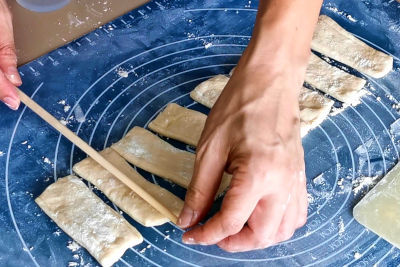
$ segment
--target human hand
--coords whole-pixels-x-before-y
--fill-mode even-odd
[[[8,107],[14,110],[18,109],[20,102],[19,98],[17,93],[16,86],[20,86],[22,82],[17,69],[17,59],[15,50],[13,32],[12,21],[12,17],[5,0],[0,0],[0,100],[4,102]]]
[[[268,73],[263,67],[250,68],[239,66],[210,113],[198,145],[194,175],[186,197],[184,210],[181,216],[180,226],[185,228],[195,225],[206,215],[212,204],[221,180],[221,175],[225,170],[233,175],[231,185],[224,198],[220,211],[204,224],[184,234],[183,241],[190,244],[197,243],[207,245],[216,244],[225,250],[233,252],[264,248],[273,244],[290,238],[296,229],[305,223],[307,211],[307,198],[302,147],[299,126],[298,91],[302,83],[302,67],[296,68],[281,62],[282,70]]]

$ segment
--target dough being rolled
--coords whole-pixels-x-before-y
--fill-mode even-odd
[[[136,221],[147,227],[160,225],[169,221],[169,219],[160,213],[138,195],[112,175],[95,161],[89,157],[74,165],[73,170],[80,176],[93,184],[99,189],[114,203]],[[165,204],[167,208],[173,212],[178,217],[183,206],[183,201],[179,198],[167,190],[159,186],[148,181],[138,173],[116,152],[110,148],[108,148],[99,153],[104,157],[121,171],[123,172],[137,184],[160,202]]]
[[[361,90],[367,82],[363,79],[347,73],[344,71],[336,67],[331,65],[312,53],[310,57],[305,76],[305,81],[316,88],[340,101],[350,104],[358,104],[360,97],[367,91]]]
[[[142,235],[119,214],[107,205],[90,190],[81,180],[74,176],[67,176],[50,185],[35,201],[41,208],[57,225],[82,246],[103,266],[110,266],[117,262],[127,249],[140,243],[143,241]]]
[[[228,83],[229,79],[227,76],[223,75],[216,75],[216,76],[205,81],[196,86],[194,90],[190,92],[190,97],[196,101],[209,108],[210,108],[214,105],[222,91],[226,85]]]
[[[195,155],[192,153],[178,149],[163,140],[149,131],[140,127],[135,127],[129,131],[127,135],[118,142],[112,145],[112,148],[116,151],[129,162],[149,172],[171,181],[185,188],[188,188],[193,174],[195,159]],[[229,185],[231,179],[230,175],[224,174],[218,191],[217,196],[224,192]]]
[[[204,127],[205,122],[207,118],[206,114],[189,109],[180,106],[174,103],[170,103],[149,125],[150,129],[164,136],[172,138],[193,146],[196,146],[199,140]]]
[[[392,57],[369,46],[344,29],[332,19],[325,15],[321,15],[319,19],[316,27],[311,45],[312,49],[349,66],[361,72],[376,78],[381,78],[390,72],[393,67],[393,59]]]
[[[302,137],[306,135],[310,130],[316,127],[324,121],[329,114],[334,103],[334,101],[323,96],[317,92],[303,87],[300,92],[299,100],[300,112],[300,129]]]

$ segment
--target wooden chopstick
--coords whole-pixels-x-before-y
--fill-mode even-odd
[[[176,224],[178,218],[164,205],[157,200],[151,195],[146,191],[138,185],[101,155],[88,144],[79,137],[65,126],[28,96],[19,89],[18,88],[18,93],[22,103],[23,103],[39,116],[62,134],[74,144],[78,147],[94,160],[118,179],[147,202],[158,211],[169,219]]]

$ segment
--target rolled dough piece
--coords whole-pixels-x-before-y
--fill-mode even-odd
[[[222,91],[226,85],[228,83],[229,79],[227,76],[223,75],[216,75],[216,76],[201,83],[197,86],[195,88],[190,94],[190,97],[196,101],[209,108],[210,108],[214,105]]]
[[[393,67],[393,59],[392,57],[369,46],[344,29],[332,19],[325,15],[321,15],[319,19],[316,27],[311,45],[312,49],[349,66],[361,72],[376,78],[381,78],[390,72]]]
[[[353,208],[353,215],[357,221],[390,243],[400,249],[400,163],[399,163]]]
[[[317,92],[303,87],[300,92],[299,100],[300,114],[300,129],[302,137],[306,135],[310,130],[316,127],[324,121],[329,114],[334,103],[334,101],[327,98],[323,96]]]
[[[206,114],[182,107],[174,103],[170,103],[160,114],[149,124],[149,128],[154,131],[164,136],[175,139],[190,145],[196,146],[199,140],[207,118]]]
[[[99,189],[114,203],[136,221],[147,227],[160,225],[169,221],[169,219],[160,213],[138,195],[112,175],[95,161],[91,158],[87,158],[82,161],[74,165],[73,169],[75,173],[93,184]],[[178,217],[183,206],[183,201],[179,198],[167,190],[159,186],[148,181],[138,173],[116,152],[109,147],[100,153],[104,157],[125,174],[159,201],[163,203]]]
[[[360,97],[367,92],[362,89],[367,82],[363,79],[347,73],[344,71],[336,67],[331,65],[312,53],[309,62],[306,72],[305,79],[306,82],[325,93],[343,102],[350,104],[358,104]]]
[[[57,225],[82,246],[103,266],[110,266],[117,262],[127,249],[140,243],[143,241],[142,235],[119,214],[107,205],[99,198],[78,178],[74,176],[67,176],[50,185],[35,201],[41,208]]]
[[[163,140],[149,131],[140,127],[135,127],[127,133],[127,135],[118,142],[112,145],[112,148],[116,151],[129,162],[149,172],[171,181],[185,188],[188,188],[192,177],[195,160],[195,155],[192,153],[178,149]],[[230,175],[224,174],[217,195],[218,196],[226,190],[230,183],[231,178]]]

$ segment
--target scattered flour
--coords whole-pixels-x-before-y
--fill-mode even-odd
[[[326,182],[323,176],[323,174],[318,175],[315,179],[314,177],[313,181],[314,183],[320,185],[324,184]]]
[[[205,49],[211,48],[210,47],[214,44],[211,43],[207,43],[204,45]]]
[[[75,116],[76,120],[80,123],[83,123],[85,121],[85,117],[83,112],[80,106],[78,105],[77,105],[74,111]]]
[[[64,100],[59,100],[61,101],[56,102],[61,105],[65,105],[66,103],[66,101]]]
[[[367,187],[368,188],[371,186],[375,185],[377,182],[378,175],[373,177],[361,177],[354,180],[353,181],[353,191],[355,195],[359,193],[362,189]]]
[[[0,151],[0,156],[1,158],[4,154],[4,152],[2,151]]]
[[[129,72],[121,68],[120,67],[117,71],[117,73],[120,77],[127,78],[129,76]]]
[[[74,252],[80,249],[81,247],[74,241],[69,241],[67,247],[69,249],[73,252]]]
[[[69,111],[71,107],[72,106],[66,105],[64,107],[64,111],[65,113]]]
[[[44,163],[49,164],[51,164],[51,162],[49,158],[45,157],[42,158]]]
[[[362,256],[363,255],[358,252],[355,252],[354,255],[354,259],[360,259]]]

